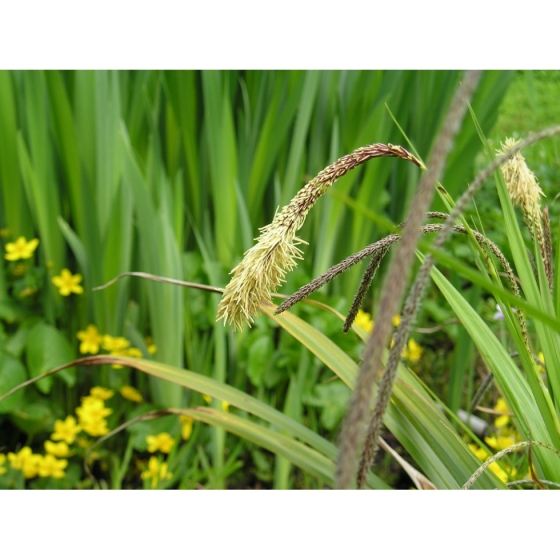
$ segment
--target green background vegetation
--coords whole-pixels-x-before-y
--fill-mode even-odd
[[[19,278],[4,259],[0,264],[0,394],[29,378],[79,357],[77,332],[94,323],[102,334],[127,337],[151,361],[144,337],[151,336],[158,348],[153,362],[197,374],[251,396],[322,438],[308,442],[266,414],[231,406],[239,427],[221,417],[220,400],[235,403],[234,393],[214,398],[207,411],[199,411],[192,436],[168,457],[173,475],[166,487],[247,488],[251,487],[312,488],[333,484],[325,474],[336,456],[333,444],[348,400],[353,372],[364,344],[356,333],[341,334],[341,319],[321,308],[300,304],[285,325],[263,314],[252,329],[237,334],[214,321],[219,295],[128,277],[102,291],[91,291],[124,272],[138,271],[222,288],[257,234],[306,182],[339,157],[376,141],[409,147],[400,127],[425,162],[462,73],[457,71],[37,71],[0,73],[0,221],[5,243],[22,236],[41,239],[33,265]],[[405,218],[421,172],[397,159],[373,160],[339,180],[310,214],[299,236],[307,241],[304,259],[280,291],[288,295],[341,259],[388,234],[387,220],[396,225]],[[134,384],[149,404],[116,403],[111,428],[136,415],[160,408],[203,407],[203,381],[194,377],[173,382],[171,373],[147,376],[138,369],[100,366],[68,369],[0,404],[0,453],[26,445],[39,449],[58,419],[67,417],[95,384],[116,390]],[[436,288],[430,288],[418,321],[418,327],[446,326],[437,332],[412,335],[425,349],[412,374],[403,367],[402,375],[418,394],[433,391],[452,409],[467,408],[482,375],[474,344]],[[483,131],[496,149],[506,136],[521,137],[559,121],[560,72],[485,71],[471,105]],[[462,455],[457,467],[446,464],[427,435],[440,421],[405,389],[397,387],[395,408],[387,422],[392,445],[440,487],[457,487],[479,464],[459,438],[446,441],[448,455]],[[167,430],[179,441],[180,423],[172,416],[133,425],[100,445],[91,480],[76,466],[71,477],[34,483],[54,487],[142,487],[136,460],[147,460],[145,437]],[[455,200],[486,161],[474,121],[467,116],[447,163],[442,183]],[[558,185],[558,143],[552,138],[523,152],[552,205]],[[478,213],[469,214],[497,244],[508,246],[496,189],[488,185],[476,199]],[[358,266],[313,297],[345,315],[364,270]],[[452,270],[445,275],[489,324],[497,301]],[[409,480],[387,454],[376,468],[373,486],[410,486]],[[84,294],[61,297],[50,279],[64,268],[83,275]],[[464,240],[452,239],[448,253],[474,266],[476,262]],[[338,370],[317,341],[320,333],[341,352]],[[330,459],[322,472],[311,453],[293,443],[298,438]],[[382,281],[376,278],[365,307],[373,316]],[[419,428],[414,412],[432,418]],[[489,476],[479,484],[490,488],[498,484]],[[33,295],[20,297],[24,288],[37,288]],[[256,414],[259,432],[247,423]],[[487,397],[489,407],[496,401],[495,389]]]

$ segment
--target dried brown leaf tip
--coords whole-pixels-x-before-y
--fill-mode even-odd
[[[296,237],[296,232],[301,228],[310,209],[335,181],[352,169],[370,159],[380,157],[396,157],[410,161],[423,169],[422,163],[412,154],[403,148],[389,144],[373,144],[356,150],[350,154],[344,156],[326,168],[300,190],[291,201],[278,212],[270,224],[260,229],[260,234],[255,245],[246,252],[240,264],[231,271],[233,277],[226,287],[218,309],[217,320],[224,320],[225,324],[231,324],[235,330],[242,330],[246,323],[251,325],[259,312],[260,305],[264,302],[271,303],[271,293],[285,281],[285,275],[297,266],[297,259],[302,259],[303,252],[298,246],[306,242]]]

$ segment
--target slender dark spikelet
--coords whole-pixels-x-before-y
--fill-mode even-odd
[[[494,379],[494,376],[492,372],[489,372],[487,376],[483,380],[479,388],[475,394],[472,400],[471,404],[469,408],[471,413],[474,413],[478,405],[491,385]]]
[[[347,333],[350,329],[362,304],[364,298],[383,259],[390,247],[390,245],[386,245],[374,254],[362,278],[361,282],[343,326],[343,332]]]
[[[454,227],[455,223],[465,209],[469,201],[496,169],[505,163],[522,148],[535,143],[541,139],[560,133],[560,126],[555,125],[532,135],[511,147],[499,156],[477,175],[475,179],[462,195],[446,220],[433,245],[435,251],[440,249]],[[426,284],[433,261],[433,254],[428,254],[418,274],[409,298],[415,298],[419,301],[418,295]],[[366,468],[367,460],[371,460],[375,453],[375,443],[378,439],[380,428],[380,423],[374,419],[370,424],[365,447],[367,455],[361,462],[362,469]],[[352,456],[342,450],[340,456],[337,474],[337,481],[340,487],[347,487],[349,482],[347,477],[351,467]],[[352,407],[352,403],[343,428],[342,437],[345,437],[345,425],[356,421],[363,409]],[[412,319],[410,314],[407,318],[404,312],[398,329],[406,330]],[[404,345],[405,337],[400,337],[397,331],[397,339],[391,351],[396,355],[400,345]],[[525,342],[528,348],[527,332],[523,315],[519,313],[520,322]],[[390,371],[383,376],[382,380],[391,384],[394,380]],[[518,293],[515,278],[508,273],[513,289]],[[353,434],[346,428],[355,441],[359,433],[356,429]],[[363,473],[361,471],[358,480],[362,480]],[[346,444],[347,450],[353,442]],[[346,464],[340,464],[344,457]],[[345,473],[340,473],[342,469],[346,469]],[[374,359],[375,355],[370,361],[376,363]],[[355,391],[353,397],[359,393]],[[353,418],[347,417],[353,414]]]
[[[377,242],[370,245],[358,252],[348,257],[336,265],[327,270],[326,272],[301,288],[277,307],[274,313],[279,314],[287,310],[300,301],[306,298],[307,296],[316,291],[336,277],[349,269],[363,260],[380,251],[385,251],[389,248],[391,244],[400,239],[400,236],[396,234],[391,234]]]
[[[399,306],[408,278],[423,219],[433,197],[435,186],[442,173],[445,162],[466,111],[468,102],[479,80],[480,71],[466,73],[463,81],[457,90],[444,124],[435,144],[426,173],[422,178],[412,204],[413,209],[403,233],[402,242],[386,279],[375,326],[366,346],[363,361],[343,424],[339,440],[339,456],[336,475],[336,484],[338,488],[347,488],[351,485],[356,469],[357,455],[364,441],[364,435],[374,384],[381,361],[382,352],[388,340],[392,326],[392,319]],[[378,401],[382,417],[391,392],[393,380],[387,380],[391,387],[384,393],[381,385],[378,394]]]
[[[288,298],[275,310],[275,314],[279,314],[288,309],[339,275],[368,257],[380,253],[385,254],[392,244],[400,239],[400,235],[392,234],[379,241],[348,257],[336,265],[332,267],[320,276],[308,284],[299,289],[298,291]]]
[[[545,265],[545,269],[551,294],[553,293],[554,277],[553,258],[551,234],[549,211],[548,206],[544,206],[542,214],[543,222],[544,244],[546,257],[544,261]]]
[[[352,169],[373,158],[384,157],[396,157],[409,161],[422,168],[422,163],[412,154],[400,146],[379,143],[360,148],[348,155],[342,157],[322,171],[299,191],[289,204],[276,214],[271,224],[260,229],[261,233],[256,244],[246,252],[240,264],[232,270],[233,277],[226,287],[218,308],[217,319],[232,325],[234,329],[241,330],[245,324],[251,325],[262,303],[271,301],[271,293],[285,281],[286,274],[297,266],[296,260],[302,258],[303,252],[299,247],[304,241],[296,237],[296,232],[301,228],[310,209],[335,181]]]
[[[410,329],[417,312],[433,261],[433,254],[428,254],[411,289],[403,309],[401,320],[396,333],[393,346],[391,347],[385,372],[381,380],[376,403],[373,414],[368,427],[364,448],[360,461],[357,480],[358,488],[363,488],[369,471],[378,449],[384,413],[387,407],[397,373],[397,369],[401,353],[407,342]],[[488,247],[497,258],[505,270],[514,294],[521,296],[511,266],[499,248],[491,241],[475,230],[470,230],[480,245]],[[430,224],[422,228],[423,233],[441,232],[436,240],[438,249],[441,243],[441,234],[444,230],[445,224]],[[523,337],[526,344],[528,344],[528,338],[524,315],[518,311],[518,316]],[[465,234],[470,232],[463,226],[455,225],[449,230]],[[445,215],[437,215],[430,213],[431,217],[441,218]]]

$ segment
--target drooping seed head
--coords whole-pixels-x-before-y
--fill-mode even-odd
[[[262,303],[271,302],[271,293],[285,281],[285,275],[297,266],[297,259],[302,259],[303,251],[297,246],[306,242],[296,237],[296,232],[301,228],[310,209],[316,202],[337,179],[353,168],[374,157],[397,157],[411,161],[422,168],[422,163],[414,156],[402,147],[382,144],[373,144],[356,150],[351,154],[344,156],[328,167],[299,191],[292,200],[277,213],[270,224],[260,229],[260,235],[256,244],[246,252],[240,264],[231,271],[233,277],[226,287],[218,309],[217,320],[223,319],[226,324],[231,324],[235,330],[242,330],[245,323],[252,325]]]

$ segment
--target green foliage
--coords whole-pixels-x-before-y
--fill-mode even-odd
[[[132,383],[148,401],[139,407],[114,396],[109,428],[151,410],[171,409],[195,420],[192,435],[167,458],[171,479],[161,475],[157,487],[249,487],[264,484],[281,488],[332,485],[336,450],[333,444],[363,346],[359,336],[341,334],[340,312],[345,313],[361,277],[357,266],[315,297],[337,311],[305,305],[295,315],[260,317],[252,331],[234,335],[215,322],[218,295],[130,277],[101,291],[91,291],[122,273],[133,270],[222,287],[257,233],[310,178],[340,156],[374,141],[407,145],[387,106],[425,161],[462,73],[455,71],[152,71],[130,72],[92,71],[4,72],[0,73],[0,228],[5,241],[39,238],[40,243],[32,258],[0,264],[0,395],[25,380],[72,361],[78,354],[77,333],[95,324],[100,336],[127,337],[128,347],[111,351],[100,338],[98,352],[121,352],[124,369],[79,364],[56,373],[0,402],[1,420],[12,427],[15,437],[1,436],[0,445],[14,451],[30,441],[35,450],[58,421],[72,413],[91,387],[99,385],[116,391]],[[341,259],[383,236],[387,222],[397,223],[405,218],[420,172],[393,159],[375,160],[342,178],[308,218],[301,235],[308,243],[300,268],[289,275],[282,291],[288,294]],[[404,449],[403,453],[439,487],[459,488],[479,464],[421,382],[404,365],[387,424]],[[80,461],[70,460],[65,479],[36,478],[33,487],[152,487],[154,478],[140,478],[148,467],[145,437],[167,430],[179,441],[180,423],[172,416],[133,424],[99,445],[95,481],[85,476]],[[469,120],[457,138],[442,184],[456,198],[471,178],[481,144],[474,123]],[[513,72],[485,72],[472,105],[485,135],[490,133]],[[456,361],[448,401],[455,412],[462,404],[462,389],[475,368]],[[84,294],[61,295],[51,281],[64,268],[83,277]],[[451,325],[448,339],[474,364],[474,350],[466,333]],[[556,362],[553,337],[541,325],[546,361]],[[10,468],[0,484],[21,487],[26,483]],[[479,487],[496,487],[496,478],[486,474],[477,481]],[[366,306],[373,310],[380,284],[377,280]],[[549,314],[551,305],[541,306],[535,292],[528,303]],[[429,317],[443,308],[441,299],[423,312]],[[148,334],[158,347],[152,363],[148,350]],[[373,487],[384,487],[379,469],[370,481]],[[133,349],[143,354],[142,368],[134,360]],[[214,400],[207,408],[199,394],[209,394]],[[221,410],[223,400],[235,408],[231,413]]]
[[[64,335],[55,328],[49,325],[42,324],[38,324],[31,331],[28,336],[28,341],[26,347],[26,361],[29,371],[30,377],[36,377],[53,369],[59,365],[71,362],[75,357],[74,350]],[[76,378],[76,372],[74,368],[60,370],[57,374],[66,384],[71,387],[75,384]],[[53,377],[47,377],[36,383],[37,388],[44,393],[49,393],[52,387]]]

